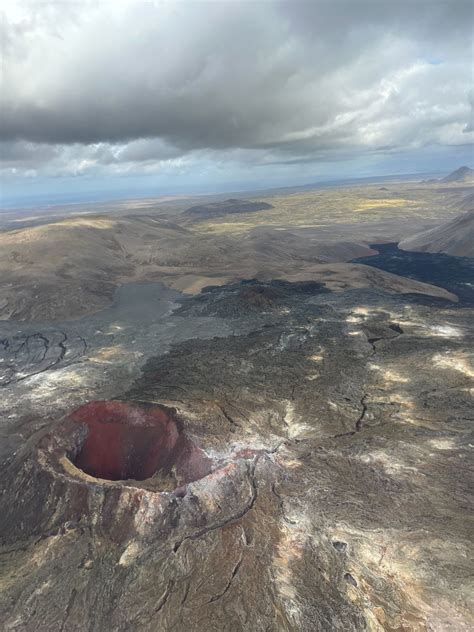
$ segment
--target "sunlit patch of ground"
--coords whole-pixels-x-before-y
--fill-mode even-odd
[[[132,541],[127,547],[122,554],[119,560],[118,564],[123,567],[127,567],[134,563],[141,551],[141,547],[136,541]]]
[[[432,448],[443,451],[446,450],[452,450],[456,449],[457,445],[455,440],[450,438],[436,438],[428,440],[428,443]]]
[[[291,439],[304,435],[305,432],[311,429],[308,425],[303,422],[300,417],[296,414],[294,405],[292,401],[287,401],[285,414],[284,421],[288,429],[288,437]]]
[[[139,352],[135,352],[124,348],[120,345],[115,345],[117,346],[105,347],[100,349],[93,355],[89,357],[89,361],[95,363],[109,363],[107,364],[115,363],[119,359],[123,360],[127,357],[133,358],[135,359],[139,357],[144,354]]]
[[[402,316],[399,316],[397,322],[403,329],[408,331],[421,337],[436,337],[449,339],[454,338],[461,338],[465,336],[465,333],[462,328],[449,325],[437,325],[427,322],[416,316],[410,315],[406,315]]]
[[[167,285],[172,288],[187,294],[198,294],[205,286],[220,286],[227,283],[232,279],[228,276],[223,276],[213,277],[194,275],[183,275],[167,281]]]
[[[458,371],[467,377],[474,379],[474,369],[467,353],[463,352],[450,352],[448,353],[438,353],[433,356],[433,362],[436,367]]]
[[[359,457],[362,462],[371,465],[375,465],[380,467],[388,474],[392,476],[399,477],[411,476],[415,473],[419,472],[418,468],[408,463],[401,460],[399,456],[395,457],[393,453],[388,453],[381,450],[374,450]]]
[[[358,207],[353,209],[355,213],[356,212],[365,212],[375,210],[392,209],[396,207],[415,207],[418,205],[414,201],[401,198],[396,198],[394,199],[388,198],[384,199],[374,200],[366,200],[361,203]]]
[[[123,330],[123,326],[115,323],[114,323],[110,325],[107,332],[106,331],[106,335],[112,335],[122,330]]]
[[[463,615],[466,608],[467,586],[461,586],[464,595],[457,594],[456,608],[453,602],[443,597],[434,602],[426,600],[426,585],[445,594],[446,588],[441,585],[432,566],[449,564],[458,559],[461,564],[467,553],[465,545],[429,535],[424,531],[405,532],[401,530],[385,530],[371,533],[350,531],[352,533],[342,533],[337,536],[354,541],[354,567],[364,594],[364,600],[369,607],[364,612],[375,617],[376,626],[369,629],[380,630],[409,630],[421,632],[428,629],[442,631],[467,630],[466,621]],[[392,598],[396,597],[402,607],[398,613],[391,608],[387,608],[387,604],[381,597],[380,584],[381,580],[391,587]],[[455,592],[455,586],[449,589]]]
[[[290,525],[283,521],[280,522],[280,535],[272,561],[272,574],[274,578],[275,588],[284,603],[285,611],[292,624],[298,627],[301,616],[297,598],[297,592],[294,582],[292,567],[303,559],[306,550],[308,538],[311,531],[311,525],[306,516],[292,512],[291,517],[292,524]]]
[[[396,370],[392,368],[387,368],[381,367],[375,364],[371,364],[370,367],[371,370],[375,370],[380,372],[380,379],[387,384],[396,383],[409,383],[410,379],[404,376]]]
[[[101,217],[82,216],[78,217],[74,217],[70,219],[64,219],[54,224],[48,225],[47,229],[50,230],[55,227],[59,228],[62,227],[85,227],[103,229],[113,228],[116,223],[116,221],[112,219]]]
[[[349,323],[358,324],[362,323],[368,319],[371,314],[371,310],[369,308],[360,306],[353,309],[350,315],[346,317],[346,322]]]
[[[428,330],[431,335],[440,337],[449,338],[459,338],[463,337],[463,332],[459,328],[447,325],[445,326],[432,326],[428,327]]]
[[[28,395],[28,400],[37,404],[41,404],[50,400],[58,394],[65,392],[72,392],[76,390],[84,388],[90,380],[81,368],[77,367],[68,367],[55,371],[42,372],[25,380],[25,385],[29,386]]]
[[[286,469],[293,470],[302,467],[302,464],[300,460],[294,456],[293,452],[285,445],[282,445],[278,451],[277,462],[282,465]]]

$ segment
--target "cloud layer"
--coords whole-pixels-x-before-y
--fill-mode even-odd
[[[368,153],[390,153],[435,146],[463,145],[472,141],[472,3],[464,0],[423,1],[347,0],[304,2],[160,2],[83,2],[77,3],[8,3],[1,19],[3,55],[3,91],[0,125],[1,156],[5,174],[38,174],[123,173],[171,168],[206,160],[220,162],[228,157],[246,164],[342,160]]]

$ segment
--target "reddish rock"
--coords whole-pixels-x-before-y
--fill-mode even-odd
[[[17,503],[9,504],[4,519],[3,541],[8,541],[37,534],[60,532],[72,525],[93,531],[117,543],[136,537],[166,539],[175,532],[178,541],[188,538],[187,532],[215,520],[225,522],[244,508],[252,491],[248,484],[249,470],[246,458],[237,463],[215,463],[185,434],[183,422],[177,417],[175,410],[161,405],[129,401],[93,401],[70,413],[54,430],[44,435],[36,445],[26,446],[8,468],[8,481],[3,492],[19,499]]]
[[[74,464],[89,475],[102,479],[115,480],[123,480],[132,479],[140,481],[151,478],[158,472],[166,476],[172,472],[180,482],[187,483],[203,477],[211,471],[211,462],[206,456],[183,432],[182,425],[171,410],[161,406],[120,401],[97,401],[85,405],[72,413],[69,417],[73,422],[87,426],[87,435],[78,453],[74,459]]]

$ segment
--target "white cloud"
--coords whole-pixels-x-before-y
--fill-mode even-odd
[[[199,158],[203,151],[208,159],[224,160],[228,152],[239,152],[242,159],[260,164],[304,159],[331,160],[363,152],[402,151],[435,145],[461,145],[470,141],[472,127],[469,94],[472,69],[469,56],[471,4],[460,0],[406,3],[339,0],[335,2],[300,3],[194,2],[8,2],[1,21],[4,60],[2,109],[0,115],[1,158],[6,171],[36,170],[44,174],[101,172],[120,173],[142,168],[151,171]]]

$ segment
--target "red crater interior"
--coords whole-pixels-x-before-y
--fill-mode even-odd
[[[87,425],[88,434],[74,460],[75,465],[88,474],[97,478],[112,480],[146,480],[158,472],[164,476],[172,471],[182,483],[193,481],[206,475],[211,471],[211,462],[202,450],[186,437],[179,422],[170,410],[157,405],[112,400],[92,402],[81,407],[70,415],[71,421]]]

